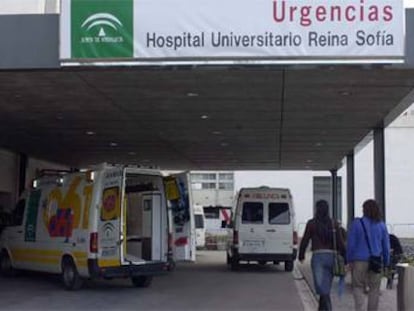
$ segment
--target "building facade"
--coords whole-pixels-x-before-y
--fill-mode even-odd
[[[222,222],[225,221],[229,223],[231,216],[231,209],[233,204],[235,192],[234,183],[234,172],[230,171],[191,171],[190,175],[190,179],[192,195],[192,200],[194,205],[198,205],[203,207],[205,219],[206,239],[206,246],[217,247],[224,243],[224,237],[227,233],[226,229],[222,229]]]

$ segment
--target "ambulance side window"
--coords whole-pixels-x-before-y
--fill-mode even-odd
[[[12,214],[12,226],[18,226],[22,225],[25,206],[25,199],[20,199],[22,200],[19,200]]]

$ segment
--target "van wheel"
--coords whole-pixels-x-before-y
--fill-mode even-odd
[[[131,278],[132,282],[135,287],[141,287],[145,288],[150,286],[152,281],[152,276],[137,276]]]
[[[13,276],[15,275],[15,271],[13,267],[12,266],[11,260],[9,256],[7,251],[2,251],[0,255],[0,271],[1,275],[6,276]]]
[[[167,265],[167,270],[170,271],[174,271],[176,267],[176,265],[175,261],[172,260],[168,262]]]
[[[83,283],[83,281],[81,278],[73,261],[71,258],[65,258],[62,265],[62,278],[64,286],[66,290],[76,290],[80,289]]]
[[[293,271],[294,266],[294,262],[292,261],[285,261],[285,271],[289,272]]]
[[[239,260],[233,256],[233,257],[230,258],[230,267],[232,271],[236,271],[239,270],[240,265],[239,264]]]

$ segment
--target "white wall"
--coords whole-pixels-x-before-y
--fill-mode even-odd
[[[365,200],[374,198],[374,175],[373,152],[373,142],[370,142],[365,148],[358,152],[355,156],[354,162],[355,176],[355,212],[355,217],[359,217],[362,216],[362,205]]]
[[[233,191],[209,189],[205,189],[199,190],[192,189],[192,198],[193,204],[204,206],[216,205],[227,206],[232,206],[233,202],[233,198],[234,194]]]
[[[0,0],[0,14],[35,14],[54,13],[58,13],[60,5],[60,0]]]
[[[390,128],[385,131],[386,153],[386,206],[387,210],[386,217],[388,223],[393,225],[392,230],[398,235],[408,235],[414,238],[414,143],[414,128]]]

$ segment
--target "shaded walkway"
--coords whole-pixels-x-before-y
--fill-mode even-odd
[[[348,273],[345,280],[345,287],[344,294],[339,298],[338,291],[338,278],[334,278],[333,289],[332,287],[331,297],[334,311],[347,311],[354,310],[354,303],[352,293],[351,282],[351,278],[350,273]],[[397,285],[397,279],[394,282],[393,290],[385,289],[381,291],[379,311],[388,311],[397,310],[397,293],[396,289]],[[305,261],[303,264],[296,262],[297,267],[307,282],[310,288],[315,295],[316,296],[313,285],[313,280],[311,271],[310,262],[311,255],[312,254],[308,253]]]

